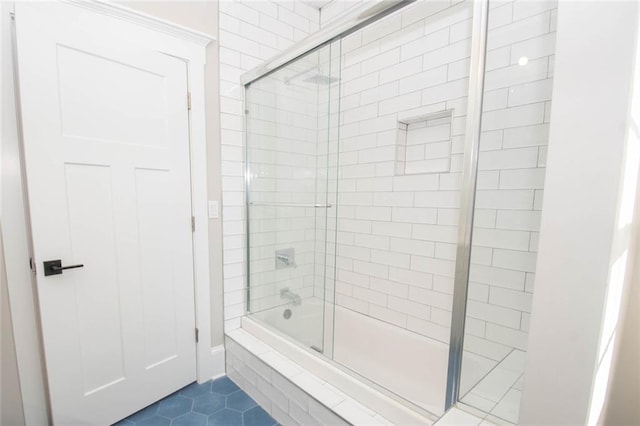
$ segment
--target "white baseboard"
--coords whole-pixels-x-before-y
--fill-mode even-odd
[[[223,376],[226,374],[225,359],[225,350],[224,345],[219,345],[212,348],[211,351],[211,359],[213,367],[213,379],[215,379]]]

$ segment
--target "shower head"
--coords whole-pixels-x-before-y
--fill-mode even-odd
[[[338,78],[328,76],[320,74],[315,74],[303,80],[303,82],[308,83],[310,83],[318,85],[329,85],[339,80]]]
[[[323,73],[322,67],[318,66],[298,73],[289,78],[285,78],[284,82],[288,85],[295,80],[299,80],[303,82],[318,85],[329,85],[335,82],[339,81],[339,78],[328,76]]]

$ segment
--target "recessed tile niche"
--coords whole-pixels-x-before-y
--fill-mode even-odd
[[[406,175],[449,172],[451,165],[451,153],[452,149],[451,134],[451,125],[453,109],[428,114],[398,121],[398,126],[396,142],[396,175]]]

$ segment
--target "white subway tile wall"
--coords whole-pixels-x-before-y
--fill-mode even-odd
[[[246,249],[244,177],[243,115],[243,90],[239,76],[319,29],[320,14],[317,10],[298,1],[248,1],[226,0],[220,2],[219,12],[220,28],[219,36],[220,56],[221,128],[221,171],[223,179],[223,195],[224,293],[224,319],[226,332],[240,327],[240,318],[245,313],[246,272],[245,257]],[[297,160],[299,153],[291,152],[288,158],[283,153],[280,159],[289,162]],[[280,167],[265,167],[265,173],[275,174]],[[271,266],[264,262],[265,267],[273,266],[274,259],[272,253]],[[285,218],[288,213],[284,210],[279,217]],[[257,214],[267,214],[266,207],[262,212],[256,211]],[[296,225],[301,226],[302,219]]]
[[[343,39],[340,138],[340,168],[337,195],[336,300],[338,304],[439,340],[448,341],[458,216],[469,66],[471,13],[470,2],[421,2]],[[466,349],[499,362],[513,348],[526,349],[526,334],[534,279],[537,239],[541,208],[555,45],[555,1],[534,2],[517,0],[492,2],[491,6],[476,208]],[[402,176],[390,164],[398,155],[393,149],[398,121],[453,108],[451,128],[451,172]],[[325,25],[362,2],[334,0],[321,10],[321,25]],[[419,149],[404,153],[406,158],[424,158]]]
[[[472,320],[476,326],[467,328],[464,349],[497,361],[501,360],[515,349],[527,351],[528,323],[534,286],[537,245],[545,171],[555,43],[556,1],[527,1],[518,0],[497,3],[489,12],[488,51],[506,58],[500,65],[486,71],[486,94],[503,90],[507,95],[489,111],[484,112],[482,120],[483,135],[480,142],[479,167],[482,173],[489,172],[496,173],[497,178],[490,185],[478,187],[475,213],[482,211],[493,212],[494,222],[482,223],[476,221],[473,240],[470,285],[484,290],[481,294],[470,294],[467,321]],[[487,263],[476,263],[477,253],[489,251]],[[486,131],[491,131],[493,137],[488,141]]]
[[[471,35],[472,1],[420,1],[343,39],[339,49],[330,48],[331,66],[340,65],[340,84],[318,85],[296,85],[298,92],[288,97],[283,80],[278,87],[258,82],[249,94],[261,98],[249,135],[261,136],[255,152],[261,158],[252,187],[252,200],[266,202],[333,203],[324,216],[315,209],[252,207],[252,301],[258,309],[277,305],[282,284],[300,291],[301,296],[326,297],[328,301],[446,343],[449,339],[464,142]],[[491,3],[482,124],[465,345],[465,349],[499,363],[514,349],[526,350],[544,180],[555,45],[556,1],[501,0]],[[225,329],[238,328],[243,313],[245,230],[244,223],[242,97],[239,74],[321,26],[325,26],[363,2],[334,0],[318,11],[294,2],[221,2],[220,37],[225,269]],[[428,135],[424,143],[406,144],[404,173],[397,173],[398,122],[451,110],[445,134]],[[296,248],[296,269],[275,271],[274,250],[285,245]],[[408,160],[431,161],[447,157],[448,165],[433,164],[407,170]],[[301,73],[323,61],[296,64]]]
[[[356,7],[361,5],[365,0],[333,0],[321,7],[320,14],[320,26],[324,27],[339,19]]]
[[[336,304],[441,341],[448,342],[452,301],[452,282],[454,274],[458,208],[460,203],[460,183],[468,84],[472,6],[470,1],[453,4],[448,1],[418,2],[345,38],[342,47],[341,101],[339,178],[336,186],[338,210],[336,259]],[[475,256],[482,260],[491,256],[491,252]],[[490,184],[499,182],[499,171]],[[327,7],[338,7],[333,1]]]

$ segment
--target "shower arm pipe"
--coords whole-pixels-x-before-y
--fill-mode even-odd
[[[447,410],[458,402],[460,397],[460,391],[464,335],[472,243],[472,235],[478,164],[478,158],[481,129],[488,23],[489,0],[476,0],[474,4],[472,34],[469,92],[467,107],[467,118],[464,147],[463,175],[456,257],[453,298],[451,332],[450,338],[445,406]]]
[[[277,70],[316,49],[339,38],[347,35],[382,18],[387,15],[412,3],[417,0],[391,0],[385,1],[369,0],[340,20],[308,36],[288,49],[282,52],[240,76],[241,85],[246,85]]]

